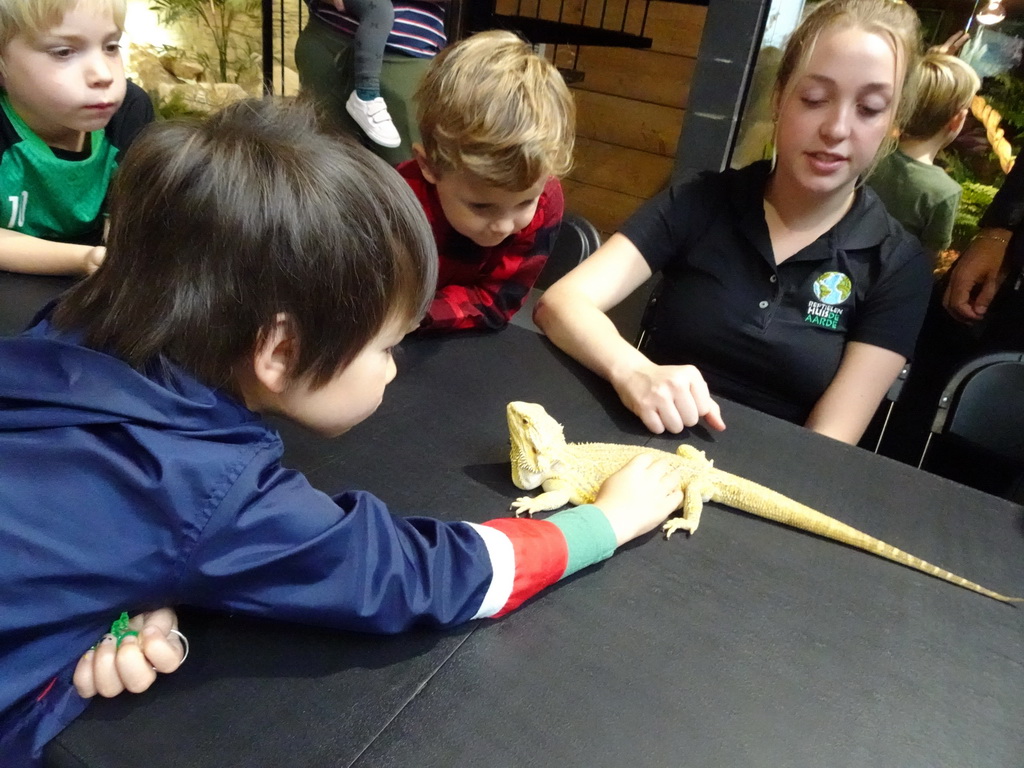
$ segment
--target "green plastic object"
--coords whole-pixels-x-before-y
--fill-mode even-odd
[[[138,632],[129,628],[129,616],[127,612],[122,612],[119,618],[113,622],[110,629],[110,633],[116,640],[119,647],[124,637],[131,636],[138,636]]]

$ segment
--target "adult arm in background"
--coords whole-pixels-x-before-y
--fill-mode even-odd
[[[1024,221],[1024,163],[1015,163],[979,223],[979,232],[951,269],[946,290],[943,297],[943,306],[957,320],[967,323],[977,322],[984,317],[993,298],[1010,268],[1006,258],[1007,247],[1014,233]]]
[[[1008,243],[1013,234],[1009,229],[998,227],[982,228],[952,267],[943,297],[943,306],[955,320],[970,324],[983,319],[995,295],[1007,275],[1005,256]]]
[[[707,385],[697,368],[690,365],[669,366],[655,364],[620,334],[606,313],[651,277],[652,271],[641,253],[627,237],[617,232],[591,256],[553,285],[542,295],[534,312],[534,321],[558,347],[612,384],[624,404],[654,433],[679,432],[704,418],[710,428],[725,430],[718,404],[711,398]]]
[[[85,275],[94,272],[103,260],[106,250],[104,246],[92,246],[51,241],[19,232],[0,228],[0,269],[13,272],[44,275]]]

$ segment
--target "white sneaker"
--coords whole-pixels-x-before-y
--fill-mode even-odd
[[[384,147],[395,148],[401,145],[401,138],[388,111],[384,98],[378,97],[370,101],[363,101],[353,90],[346,103],[346,110],[371,140]]]

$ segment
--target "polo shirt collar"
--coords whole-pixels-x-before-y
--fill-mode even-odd
[[[883,206],[872,199],[876,194],[864,184],[856,190],[853,205],[827,236],[811,244],[793,257],[796,261],[830,259],[838,248],[848,251],[876,247],[891,234],[891,224]],[[764,213],[764,192],[771,170],[770,161],[758,161],[732,174],[730,181],[730,195],[741,229],[756,248],[770,263],[775,263]]]
[[[844,250],[857,250],[875,247],[882,243],[892,232],[890,220],[884,205],[877,201],[875,192],[867,186],[862,184],[856,193],[854,202],[850,209],[833,230],[832,235],[838,243],[842,243]]]

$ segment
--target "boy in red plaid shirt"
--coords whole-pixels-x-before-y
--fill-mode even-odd
[[[511,32],[491,31],[471,36],[437,55],[417,92],[419,125],[423,144],[413,144],[414,158],[397,167],[418,197],[431,225],[439,254],[438,288],[421,326],[421,332],[503,328],[524,303],[551,251],[563,214],[563,196],[558,178],[570,170],[575,133],[575,104],[557,69]]]

